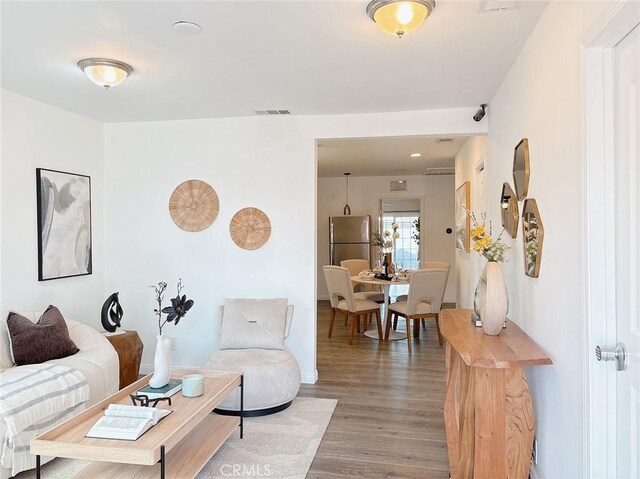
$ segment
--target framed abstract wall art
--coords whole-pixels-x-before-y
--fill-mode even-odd
[[[38,280],[41,281],[92,274],[91,190],[91,181],[89,176],[39,168],[36,172],[38,239]]]
[[[455,198],[455,240],[456,248],[466,252],[470,252],[470,219],[466,211],[471,209],[470,198],[470,182],[466,181],[461,186],[457,188]]]

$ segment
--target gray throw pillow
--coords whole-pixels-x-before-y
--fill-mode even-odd
[[[12,350],[13,358],[16,365],[38,364],[48,360],[64,358],[80,351],[70,338],[67,325],[60,311],[54,306],[49,306],[36,323],[14,312],[10,312],[6,322]]]

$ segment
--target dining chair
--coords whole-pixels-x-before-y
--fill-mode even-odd
[[[380,289],[373,285],[361,284],[356,284],[353,286],[357,299],[367,299],[380,304],[384,303],[384,294]],[[362,259],[350,259],[346,260],[342,260],[340,266],[349,270],[349,276],[357,276],[360,272],[369,270],[370,266],[369,261]]]
[[[426,262],[425,269],[447,269],[447,280],[450,270],[450,264],[445,262],[435,261],[430,261]],[[408,295],[397,295],[396,302],[407,301]],[[414,335],[417,336],[419,335],[419,325],[415,323],[414,328]],[[394,332],[397,328],[397,316],[394,321],[393,326]],[[422,326],[426,328],[425,319],[421,319]]]
[[[376,319],[379,340],[383,338],[382,328],[379,305],[375,302],[370,300],[356,298],[353,288],[348,269],[338,266],[324,266],[323,269],[330,297],[332,312],[329,328],[328,337],[331,338],[336,315],[337,312],[345,314],[348,322],[349,317],[352,319],[349,336],[349,344],[352,344],[356,327],[360,333],[360,318],[364,316],[365,322],[372,314]]]
[[[408,347],[410,352],[412,348],[411,333],[411,320],[418,320],[429,318],[435,318],[439,344],[444,345],[439,323],[440,312],[448,277],[448,269],[425,269],[412,272],[407,300],[393,303],[388,306],[385,330],[385,341],[389,338],[392,321],[398,317],[406,318]]]

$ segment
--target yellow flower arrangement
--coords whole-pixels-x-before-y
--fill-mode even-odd
[[[489,232],[486,231],[486,213],[481,214],[482,224],[479,224],[474,213],[470,210],[466,210],[467,214],[472,220],[475,228],[470,232],[470,236],[474,243],[473,249],[485,257],[488,261],[499,262],[506,262],[505,254],[509,247],[501,241],[502,231],[495,241],[491,238],[492,231],[491,222],[489,222]]]
[[[477,226],[470,233],[472,238],[478,238],[482,237],[485,233],[485,227],[483,226]]]

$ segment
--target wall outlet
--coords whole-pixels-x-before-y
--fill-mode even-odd
[[[170,337],[171,347],[170,349],[173,351],[176,351],[177,349],[177,338],[175,337]]]
[[[538,450],[538,446],[537,439],[534,437],[533,445],[532,450],[531,462],[536,465],[537,465],[538,453],[537,448]]]

